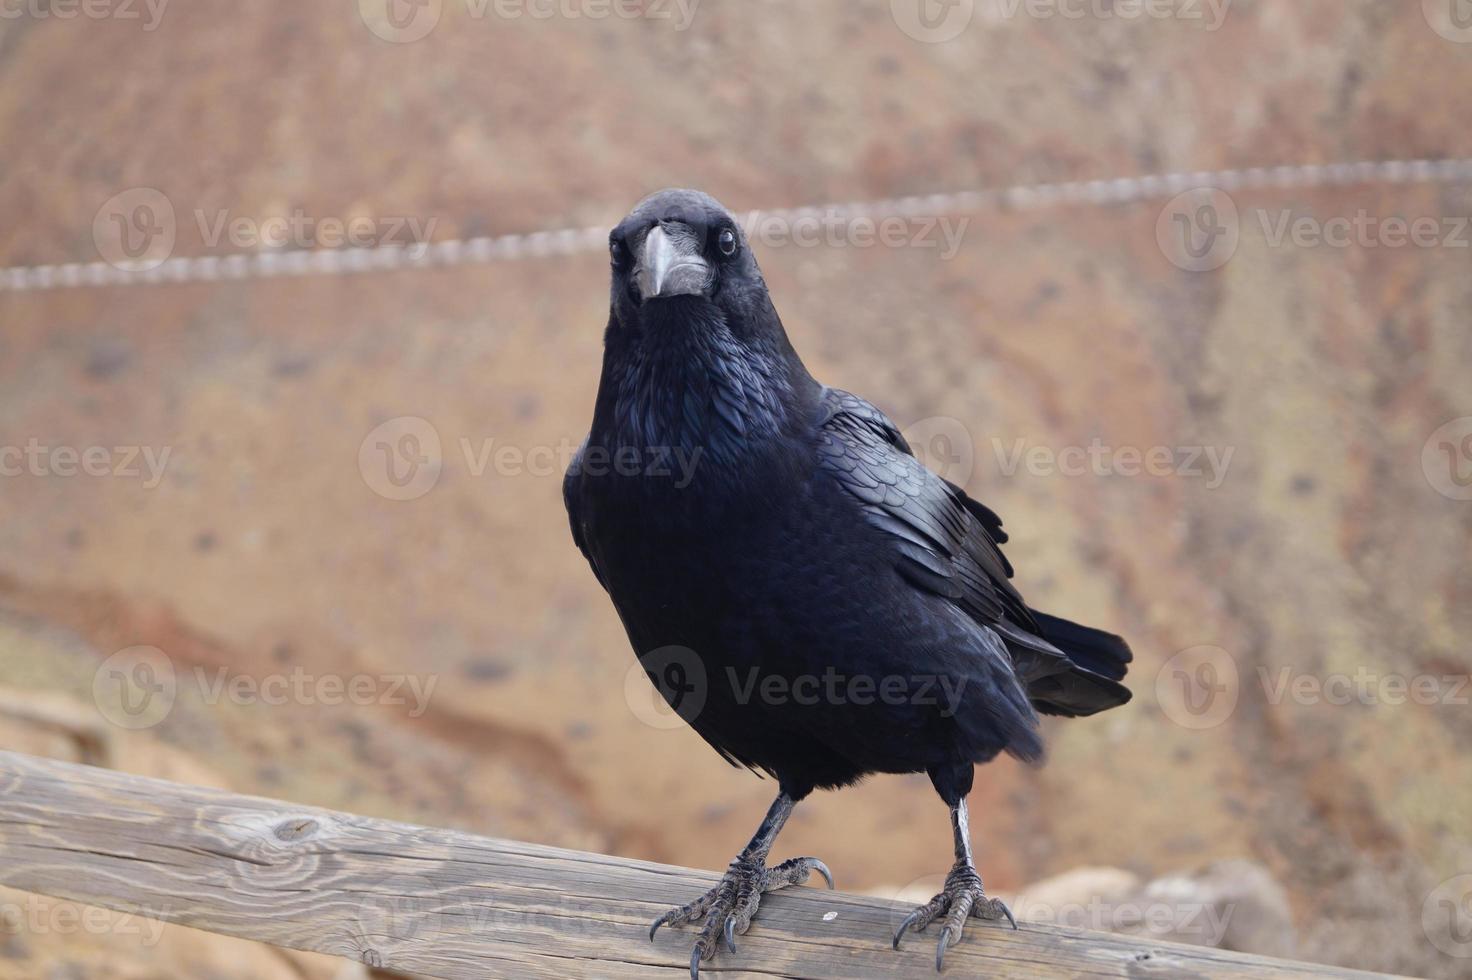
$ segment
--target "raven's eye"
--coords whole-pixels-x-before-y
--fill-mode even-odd
[[[611,262],[616,265],[623,263],[625,255],[625,249],[622,241],[616,240],[610,240],[609,246]]]
[[[718,240],[718,246],[721,253],[727,257],[731,257],[736,254],[738,247],[738,240],[734,231],[729,228],[721,230]]]

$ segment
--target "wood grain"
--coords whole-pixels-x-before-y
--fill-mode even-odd
[[[289,948],[333,954],[403,972],[451,979],[685,976],[691,933],[666,928],[651,945],[646,925],[666,907],[688,900],[715,880],[714,874],[600,855],[473,836],[131,776],[112,771],[0,752],[0,884]],[[890,950],[889,935],[908,909],[882,900],[807,887],[770,895],[736,956],[725,954],[702,969],[704,975],[811,978],[933,977],[933,936],[915,935],[900,953]],[[1359,974],[1226,952],[1025,923],[1019,932],[977,922],[947,957],[946,974],[955,977],[1345,977]]]

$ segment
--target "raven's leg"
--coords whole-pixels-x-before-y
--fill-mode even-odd
[[[775,800],[754,837],[732,863],[718,885],[691,903],[665,913],[652,924],[649,935],[652,942],[657,930],[665,924],[682,925],[704,919],[704,925],[694,946],[690,961],[691,977],[698,978],[700,961],[714,957],[723,934],[730,951],[735,952],[734,935],[745,933],[759,905],[762,894],[807,881],[811,871],[816,870],[833,887],[832,875],[822,861],[811,857],[794,858],[774,867],[766,868],[766,860],[776,838],[797,802],[784,790]]]
[[[946,947],[959,942],[967,917],[995,920],[1005,919],[1016,929],[1016,922],[1011,912],[1002,901],[985,896],[981,879],[974,866],[969,837],[968,815],[965,798],[951,804],[951,818],[954,836],[956,861],[946,880],[943,891],[925,904],[918,907],[901,923],[892,941],[896,951],[905,932],[912,927],[921,932],[936,918],[945,917],[936,952],[936,970],[941,970]]]

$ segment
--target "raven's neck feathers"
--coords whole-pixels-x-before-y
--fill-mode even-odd
[[[591,440],[612,452],[629,446],[641,452],[672,452],[699,456],[704,473],[727,481],[740,471],[760,470],[764,458],[790,452],[810,417],[817,388],[779,326],[753,337],[737,337],[718,310],[707,303],[676,301],[632,330],[612,321],[606,339],[603,369]]]

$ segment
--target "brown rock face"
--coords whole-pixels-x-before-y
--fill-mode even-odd
[[[1455,879],[1472,871],[1470,494],[1472,344],[1466,185],[1386,181],[1301,190],[1239,187],[1212,207],[1075,203],[947,216],[957,241],[912,224],[901,245],[773,240],[756,247],[789,332],[818,377],[867,396],[922,436],[931,458],[1006,518],[1020,589],[1040,608],[1124,633],[1137,651],[1131,706],[1090,720],[1050,724],[1047,767],[988,766],[971,802],[982,873],[1000,891],[1087,863],[1152,876],[1221,859],[1255,859],[1285,887],[1300,955],[1369,969],[1465,977]],[[59,697],[60,714],[8,711],[0,729],[34,750],[77,758],[102,744],[115,767],[205,774],[247,792],[499,835],[707,867],[722,866],[753,830],[773,788],[723,764],[691,732],[649,718],[618,621],[568,538],[558,482],[590,416],[606,310],[605,258],[589,253],[421,271],[0,295],[0,688]],[[0,267],[94,260],[163,226],[163,209],[108,211],[117,194],[147,187],[169,204],[174,256],[315,244],[365,218],[370,240],[399,242],[610,224],[650,189],[698,185],[737,209],[1263,164],[1472,155],[1466,117],[1472,46],[1432,4],[1294,0],[1166,5],[1173,15],[1129,17],[1102,3],[1073,18],[1033,5],[981,1],[953,38],[932,44],[904,32],[903,3],[694,4],[693,18],[521,16],[448,0],[428,34],[414,41],[346,4],[263,5],[196,0],[135,19],[27,13],[0,21]],[[847,889],[910,881],[949,865],[945,811],[923,777],[879,779],[800,807],[776,851],[822,854]],[[43,976],[55,947],[22,936],[0,961]],[[197,963],[158,945],[153,976],[203,976]],[[162,669],[174,684],[166,702],[129,703]],[[1418,244],[1389,220],[1432,220]]]

